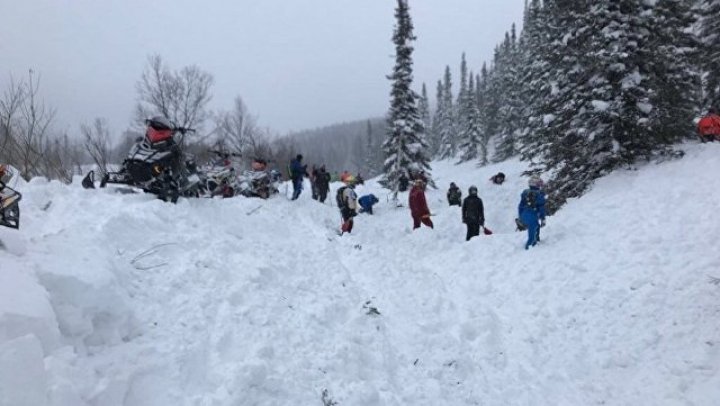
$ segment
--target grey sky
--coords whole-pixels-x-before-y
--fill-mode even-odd
[[[0,0],[0,89],[5,89],[10,75],[25,76],[30,66],[42,76],[42,91],[47,102],[58,109],[59,128],[76,132],[80,122],[89,122],[95,117],[106,117],[115,132],[126,128],[131,118],[136,95],[135,87],[149,54],[158,53],[174,68],[195,63],[215,76],[213,109],[230,108],[235,95],[241,95],[252,112],[259,116],[260,124],[281,132],[309,128],[385,114],[389,101],[389,82],[385,78],[394,63],[391,38],[394,21],[395,0]],[[409,0],[416,33],[415,71],[416,89],[424,80],[433,99],[436,83],[447,63],[457,72],[461,53],[466,50],[470,69],[479,69],[483,61],[491,58],[493,49],[513,22],[521,23],[524,0]]]

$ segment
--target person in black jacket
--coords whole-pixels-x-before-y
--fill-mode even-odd
[[[329,189],[329,184],[331,180],[331,176],[329,172],[326,171],[325,165],[322,165],[318,171],[315,180],[315,186],[316,184],[318,198],[321,203],[325,203]]]
[[[465,223],[467,227],[467,232],[466,241],[469,241],[471,238],[479,235],[480,227],[484,225],[485,218],[484,217],[484,209],[482,200],[477,196],[478,190],[474,185],[469,188],[469,195],[464,199],[462,207],[462,217],[463,223]]]

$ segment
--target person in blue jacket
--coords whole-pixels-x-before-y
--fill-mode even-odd
[[[292,200],[296,200],[301,193],[303,184],[303,179],[307,172],[306,165],[304,167],[302,164],[303,155],[298,154],[295,159],[291,161],[290,166],[290,174],[293,185],[293,193]]]
[[[545,226],[545,205],[546,201],[545,194],[542,190],[543,182],[539,176],[532,176],[529,180],[529,188],[522,192],[520,202],[518,206],[518,214],[519,224],[527,228],[528,234],[528,239],[525,246],[526,251],[530,247],[536,245],[539,240],[540,227]]]
[[[371,215],[373,214],[373,206],[379,202],[378,198],[373,194],[368,194],[370,195],[365,195],[360,198],[358,202],[361,208],[359,213],[367,213]]]

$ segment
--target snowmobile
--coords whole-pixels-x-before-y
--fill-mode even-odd
[[[20,217],[20,212],[19,203],[22,198],[21,194],[15,190],[7,186],[5,182],[9,180],[12,175],[5,165],[0,165],[0,226],[3,226],[15,229],[19,229]]]
[[[155,117],[146,121],[147,128],[145,137],[138,139],[137,143],[132,147],[119,172],[109,172],[104,174],[99,187],[104,188],[108,183],[115,184],[123,184],[137,187],[148,193],[156,194],[160,199],[175,203],[180,196],[191,197],[198,197],[200,179],[197,174],[197,169],[193,160],[182,152],[180,145],[175,139],[175,135],[179,133],[184,137],[187,133],[195,132],[195,129],[176,127],[163,117]],[[90,171],[84,178],[82,184],[84,188],[94,188],[94,172]]]
[[[259,197],[265,199],[269,198],[271,195],[279,193],[278,184],[280,175],[278,171],[270,171],[270,173],[266,172],[267,162],[261,159],[255,159],[252,164],[251,170],[244,171],[238,178],[238,194],[248,197]]]
[[[240,157],[240,154],[217,151],[209,151],[217,156],[216,160],[205,166],[198,172],[201,180],[200,188],[201,194],[207,197],[221,196],[225,198],[235,197],[237,188],[237,178],[235,169],[231,158],[236,157]]]

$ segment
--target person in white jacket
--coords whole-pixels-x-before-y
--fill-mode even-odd
[[[345,233],[351,233],[354,223],[353,219],[357,214],[357,210],[358,206],[357,201],[357,196],[354,190],[356,179],[351,175],[345,178],[345,182],[346,186],[341,187],[338,191],[336,197],[337,203],[340,210],[343,222],[341,228],[341,235]]]

